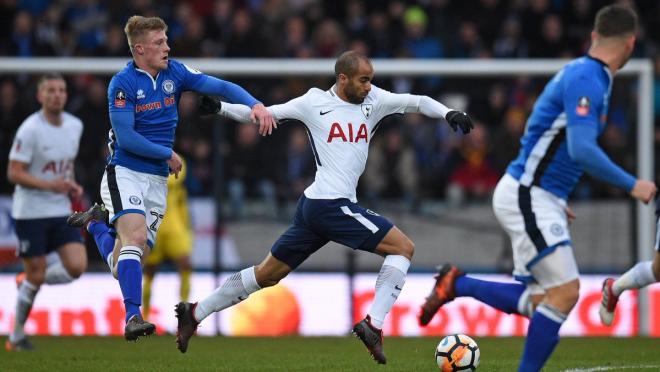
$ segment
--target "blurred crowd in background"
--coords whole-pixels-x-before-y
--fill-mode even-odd
[[[243,58],[333,58],[346,49],[360,50],[372,58],[570,58],[586,54],[595,11],[612,1],[582,0],[428,0],[424,1],[216,0],[179,1],[19,0],[0,0],[0,56],[26,57],[46,56],[131,57],[122,27],[130,15],[160,16],[167,22],[172,57]],[[426,94],[456,108],[466,110],[475,122],[475,130],[468,136],[457,135],[443,122],[415,115],[388,118],[374,138],[366,171],[360,182],[358,198],[372,206],[387,200],[402,202],[407,210],[414,212],[430,199],[455,204],[486,201],[507,164],[517,154],[527,115],[548,78],[509,77],[497,78],[379,78],[377,70],[374,84],[392,91]],[[283,203],[294,201],[314,177],[315,163],[302,124],[284,124],[272,137],[260,138],[256,126],[223,124],[221,139],[214,141],[215,118],[201,117],[196,110],[196,96],[187,92],[180,101],[176,149],[187,158],[189,167],[187,186],[192,197],[213,195],[214,154],[223,157],[224,191],[232,216],[240,218],[244,198],[260,199],[274,215]],[[105,162],[108,120],[106,90],[109,76],[67,75],[69,98],[67,110],[80,117],[85,125],[76,175],[91,201],[98,200],[98,186]],[[608,128],[600,143],[617,163],[634,172],[636,86],[634,79],[618,79],[613,94]],[[5,174],[12,137],[24,118],[39,107],[34,97],[36,75],[0,76],[0,173]],[[652,58],[655,66],[655,124],[660,129],[660,1],[618,1],[637,8],[641,25],[634,58]],[[266,104],[282,103],[314,87],[330,88],[333,78],[273,78],[263,79],[234,79]],[[586,177],[575,191],[574,199],[621,197],[621,192]],[[13,190],[4,177],[0,183],[0,193],[9,194]],[[655,141],[660,144],[660,130]]]

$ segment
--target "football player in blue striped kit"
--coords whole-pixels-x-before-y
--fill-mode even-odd
[[[178,118],[177,105],[183,91],[193,91],[222,96],[231,102],[244,104],[250,107],[252,120],[259,121],[261,134],[275,122],[264,106],[238,85],[206,75],[180,62],[170,59],[166,24],[158,17],[133,16],[126,22],[125,31],[133,58],[126,67],[112,78],[108,90],[109,111],[112,127],[109,136],[110,157],[102,180],[101,195],[104,206],[93,206],[89,211],[70,216],[69,223],[79,227],[86,227],[94,237],[102,256],[119,282],[126,307],[126,326],[124,335],[127,340],[135,340],[139,337],[152,334],[156,326],[143,320],[140,311],[142,295],[142,272],[141,263],[153,245],[157,231],[165,213],[168,174],[178,174],[182,166],[181,158],[172,149]],[[107,208],[109,221],[117,235],[116,241],[104,220]]]
[[[598,179],[625,190],[635,199],[648,203],[657,191],[653,182],[636,178],[612,162],[598,145],[597,139],[604,130],[614,74],[627,62],[634,48],[638,18],[632,9],[614,4],[602,9],[597,14],[591,38],[592,44],[586,56],[573,60],[560,70],[546,86],[529,117],[519,156],[512,162],[496,188],[493,198],[493,208],[499,222],[509,235],[512,242],[514,265],[514,277],[522,283],[497,283],[480,280],[466,276],[453,265],[447,264],[440,267],[435,286],[421,309],[420,324],[427,325],[440,306],[456,297],[469,296],[508,313],[517,313],[531,318],[519,371],[532,372],[541,370],[559,341],[559,329],[578,300],[579,292],[579,276],[568,229],[568,222],[573,216],[567,206],[567,199],[584,171]]]

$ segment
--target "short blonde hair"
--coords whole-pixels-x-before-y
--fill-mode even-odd
[[[156,30],[157,31],[162,30],[166,32],[168,28],[166,23],[159,17],[146,17],[135,15],[128,19],[124,29],[125,34],[126,34],[129,46],[132,50],[135,44],[136,40],[142,38],[147,32]]]

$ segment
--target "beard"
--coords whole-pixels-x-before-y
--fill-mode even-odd
[[[362,97],[358,95],[355,91],[352,91],[347,89],[345,92],[346,97],[349,102],[355,104],[359,104],[363,103],[366,97]]]

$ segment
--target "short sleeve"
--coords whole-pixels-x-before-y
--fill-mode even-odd
[[[128,83],[125,78],[116,75],[112,79],[108,87],[108,97],[109,111],[129,111],[133,112],[135,109],[135,92]]]
[[[23,124],[18,130],[14,139],[9,156],[10,160],[18,161],[26,163],[31,163],[36,142],[35,133],[31,128]]]
[[[601,82],[598,81],[594,78],[583,73],[572,76],[566,76],[563,82],[563,99],[564,111],[567,117],[567,125],[587,124],[598,125],[605,92]]]

